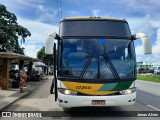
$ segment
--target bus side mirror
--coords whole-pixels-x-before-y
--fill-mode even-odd
[[[144,50],[144,54],[152,54],[152,49],[151,44],[147,36],[143,33],[137,33],[131,37],[133,38],[131,39],[135,40],[139,38],[140,39],[141,39],[143,46]]]
[[[47,38],[46,41],[45,50],[45,54],[52,55],[50,54],[54,54],[53,53],[54,39],[59,39],[59,37],[57,33],[50,33]]]

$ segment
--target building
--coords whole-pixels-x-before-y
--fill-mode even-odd
[[[147,62],[137,62],[137,68],[149,68],[153,69],[158,66],[160,66],[160,62],[154,63],[149,62],[145,61]]]
[[[8,89],[9,79],[9,72],[11,68],[11,65],[13,61],[15,62],[16,60],[19,64],[20,61],[24,61],[22,62],[26,61],[31,62],[35,61],[39,61],[38,59],[27,56],[14,53],[6,52],[0,52],[0,85],[2,90],[6,90]]]

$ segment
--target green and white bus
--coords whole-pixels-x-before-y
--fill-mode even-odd
[[[59,30],[59,34],[55,33],[49,34],[46,43],[45,50],[46,54],[53,54],[54,50],[54,88],[55,100],[58,100],[60,106],[64,108],[80,107],[87,106],[109,106],[132,105],[136,102],[136,88],[135,84],[136,76],[136,57],[135,53],[134,40],[141,39],[144,46],[144,54],[151,54],[151,46],[147,36],[143,33],[139,33],[132,35],[128,24],[125,19],[110,18],[96,17],[69,17],[61,20]],[[57,42],[57,44],[53,43],[55,39]]]

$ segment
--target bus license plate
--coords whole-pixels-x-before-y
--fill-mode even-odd
[[[105,105],[105,100],[92,100],[92,105]]]

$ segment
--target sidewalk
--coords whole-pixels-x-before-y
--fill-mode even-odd
[[[8,106],[19,99],[27,95],[31,92],[33,91],[47,80],[54,78],[51,76],[45,76],[46,79],[45,79],[38,81],[30,81],[26,82],[26,87],[24,87],[24,91],[25,91],[24,93],[20,93],[20,92],[19,88],[10,88],[7,90],[1,90],[1,87],[0,90],[0,110]]]

